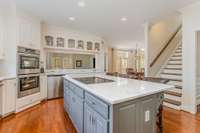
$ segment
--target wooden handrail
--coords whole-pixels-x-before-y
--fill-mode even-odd
[[[168,41],[166,44],[158,54],[154,59],[150,65],[150,67],[152,67],[163,53],[165,50],[169,45],[175,37],[180,30],[181,30],[182,26],[181,24],[172,36]]]

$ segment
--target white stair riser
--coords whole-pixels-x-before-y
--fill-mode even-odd
[[[170,81],[166,84],[173,85],[182,86],[182,82],[176,81]]]
[[[182,53],[174,53],[175,56],[182,56]]]
[[[182,59],[182,57],[180,56],[176,57],[170,57],[170,59]]]
[[[177,53],[182,53],[182,49],[178,49],[174,52]]]
[[[182,79],[182,76],[174,75],[161,74],[162,79],[163,78],[174,79]]]
[[[181,102],[179,101],[181,101],[181,97],[171,95],[167,94],[164,94],[164,98],[167,98],[173,100]]]
[[[168,90],[174,92],[178,93],[182,93],[182,90],[181,89],[173,88]]]
[[[166,73],[181,74],[182,74],[182,70],[176,70],[164,69],[163,72]]]
[[[166,68],[182,68],[182,65],[167,65]]]
[[[168,103],[164,102],[163,105],[173,109],[180,110],[181,108],[182,107],[178,106]]]
[[[180,60],[169,60],[168,63],[175,64],[182,64],[182,61]]]

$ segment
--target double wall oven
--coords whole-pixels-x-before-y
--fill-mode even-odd
[[[17,51],[18,57],[18,98],[20,98],[40,92],[40,51],[38,50],[21,47],[18,47],[18,53]]]

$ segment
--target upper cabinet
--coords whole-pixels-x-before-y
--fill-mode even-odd
[[[80,40],[78,40],[78,43],[77,48],[80,49],[84,49],[84,41]]]
[[[103,44],[101,38],[95,37],[95,36],[82,33],[81,32],[68,30],[62,27],[56,27],[51,25],[45,24],[43,25],[42,23],[42,28],[43,36],[42,41],[43,39],[43,45],[44,49],[52,51],[52,50],[76,52],[81,53],[99,53],[103,51],[102,46]]]
[[[40,49],[40,44],[41,42],[40,35],[41,37],[40,22],[38,19],[34,18],[30,18],[28,15],[28,17],[20,16],[19,14],[18,19],[17,25],[18,29],[18,36],[17,41],[18,39],[18,45],[21,46],[27,47],[29,48]]]
[[[73,39],[68,39],[68,48],[75,48],[76,47],[75,40]]]
[[[90,41],[88,41],[87,44],[87,50],[93,50],[93,43]]]
[[[96,42],[94,48],[96,51],[100,51],[100,43]]]

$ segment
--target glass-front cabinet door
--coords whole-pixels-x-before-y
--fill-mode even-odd
[[[87,44],[87,50],[93,50],[93,43],[90,41],[88,41]]]
[[[75,40],[73,39],[68,39],[68,48],[75,48]]]
[[[100,43],[96,42],[95,45],[95,49],[96,51],[100,51]]]
[[[78,43],[77,48],[80,49],[84,49],[84,41],[80,40],[78,40]]]

